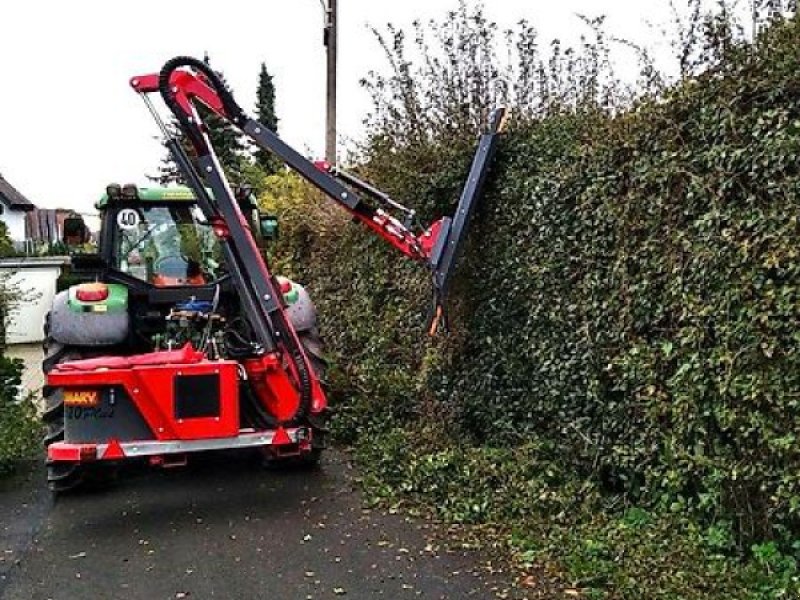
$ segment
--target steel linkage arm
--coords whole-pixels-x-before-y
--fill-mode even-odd
[[[434,300],[431,316],[431,333],[435,332],[444,316],[444,306],[455,264],[461,251],[470,220],[481,197],[506,115],[505,108],[496,109],[490,117],[488,129],[481,137],[466,184],[453,217],[445,217],[435,222],[425,231],[417,235],[411,229],[415,214],[369,184],[326,163],[313,163],[285,143],[271,130],[246,114],[237,103],[220,77],[204,62],[188,57],[178,57],[167,62],[160,73],[131,78],[131,86],[142,94],[160,92],[165,102],[176,117],[197,154],[202,177],[207,180],[216,193],[232,196],[224,175],[209,144],[206,127],[197,111],[195,103],[201,104],[239,129],[261,148],[277,155],[288,166],[353,215],[357,219],[409,258],[426,263],[433,272]],[[405,224],[385,210],[366,203],[358,192],[391,209],[405,213]]]
[[[426,261],[428,257],[420,240],[412,231],[391,215],[364,202],[357,193],[347,187],[292,148],[268,128],[249,116],[241,109],[217,74],[204,62],[188,57],[179,57],[168,62],[159,75],[152,74],[131,78],[131,85],[138,92],[143,94],[161,91],[165,101],[181,124],[183,130],[199,156],[208,153],[208,143],[203,134],[204,127],[192,102],[199,102],[219,116],[230,122],[238,128],[261,148],[273,152],[292,169],[346,209],[357,219],[408,257],[420,261]],[[187,66],[198,73],[187,71]]]

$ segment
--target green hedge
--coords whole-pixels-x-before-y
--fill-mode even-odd
[[[778,572],[789,579],[740,590],[743,597],[772,597],[798,591],[795,565],[800,535],[800,264],[798,253],[800,202],[800,23],[796,20],[767,30],[755,46],[733,49],[724,64],[671,90],[659,101],[643,102],[614,117],[590,109],[555,112],[540,120],[521,122],[507,136],[454,293],[453,334],[444,341],[424,341],[426,276],[344,221],[304,220],[303,210],[286,213],[295,234],[283,239],[295,252],[288,268],[309,283],[323,316],[324,331],[338,366],[332,379],[340,413],[335,426],[344,439],[358,441],[375,491],[421,499],[456,521],[530,523],[520,548],[537,536],[555,535],[547,549],[576,580],[632,598],[640,582],[652,582],[652,597],[719,597],[692,578],[707,557],[708,577],[729,578],[737,557],[752,556],[752,568],[768,579]],[[373,136],[363,173],[420,208],[424,217],[447,211],[468,168],[471,150],[462,137],[441,135],[402,150]],[[515,448],[525,448],[530,461],[512,472],[530,485],[518,493],[496,496],[481,478],[520,458]],[[602,551],[603,544],[635,544],[647,559],[624,568]],[[628,533],[631,510],[648,518],[644,539]],[[597,581],[582,576],[605,561],[622,572]],[[559,475],[546,486],[565,503],[548,503],[538,479],[548,470]],[[669,554],[656,542],[667,533],[681,540]],[[437,439],[432,448],[419,440]]]
[[[20,387],[23,368],[22,360],[8,358],[0,354],[0,475],[5,475],[11,472],[20,461],[35,457],[40,447],[42,434],[34,403],[27,393],[20,394]]]
[[[510,138],[466,286],[470,305],[463,324],[469,336],[453,357],[449,398],[459,407],[459,424],[480,440],[512,442],[516,437],[541,436],[557,441],[581,471],[597,473],[608,487],[651,502],[685,501],[710,513],[730,515],[744,544],[775,536],[784,526],[797,533],[795,513],[800,503],[800,268],[798,253],[800,201],[800,65],[796,42],[799,25],[775,29],[756,51],[746,48],[733,62],[675,90],[664,103],[645,105],[616,119],[579,118],[539,124]]]
[[[20,461],[34,457],[40,449],[42,434],[35,405],[29,392],[21,388],[24,366],[22,360],[5,356],[5,316],[12,307],[25,300],[25,291],[10,283],[8,274],[0,274],[0,476],[10,474]],[[0,256],[6,256],[13,252],[13,245],[8,237],[6,225],[0,222]]]

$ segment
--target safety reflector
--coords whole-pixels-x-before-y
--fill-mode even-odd
[[[285,445],[293,443],[290,437],[285,429],[280,426],[276,431],[272,441],[272,445]]]
[[[97,459],[97,449],[96,445],[92,444],[81,445],[79,451],[79,458],[80,462],[93,461]]]
[[[125,458],[125,454],[123,449],[117,439],[112,439],[109,443],[105,452],[102,457],[103,460],[120,459]]]
[[[291,281],[283,277],[278,277],[279,287],[280,285],[280,290],[283,295],[288,294],[292,290],[292,286]]]

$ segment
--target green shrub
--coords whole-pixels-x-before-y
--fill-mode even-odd
[[[782,550],[772,542],[752,547],[754,559],[744,564],[733,550],[735,544],[730,522],[722,521],[703,527],[690,513],[647,508],[626,503],[621,497],[604,494],[597,482],[577,477],[574,468],[563,459],[565,448],[538,442],[507,448],[469,446],[443,436],[439,429],[430,425],[390,429],[359,444],[357,458],[365,467],[365,485],[372,502],[404,502],[422,506],[447,522],[500,525],[507,534],[508,547],[515,553],[521,569],[534,565],[560,571],[567,587],[582,589],[587,598],[642,599],[758,599],[793,598],[800,594],[800,575],[797,568],[800,547]]]
[[[29,293],[10,282],[8,275],[0,274],[0,475],[5,475],[12,471],[18,462],[35,456],[42,438],[42,433],[33,397],[21,388],[24,364],[20,359],[13,359],[5,356],[5,326],[6,316],[17,304],[31,298]]]
[[[20,388],[23,365],[21,360],[8,358],[0,355],[0,475],[9,473],[19,461],[34,457],[41,441],[41,432],[38,418],[32,398],[25,396],[20,399]]]
[[[12,240],[10,238],[8,231],[8,225],[4,222],[0,221],[0,257],[7,257],[15,255],[15,251]]]

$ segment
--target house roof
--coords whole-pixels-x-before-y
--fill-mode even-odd
[[[35,205],[17,190],[0,175],[0,201],[13,210],[29,211],[34,209]]]

